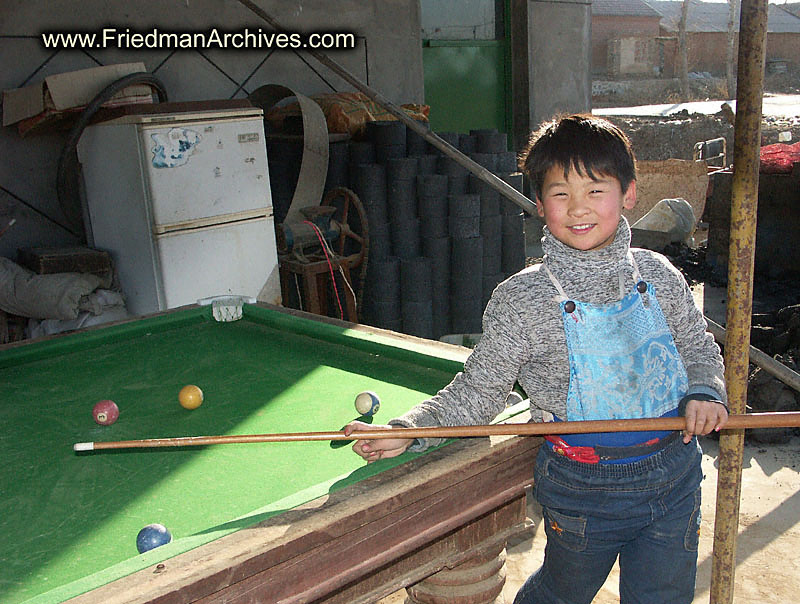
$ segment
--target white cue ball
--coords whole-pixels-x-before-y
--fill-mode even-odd
[[[358,394],[355,399],[355,408],[360,415],[368,416],[372,416],[376,414],[380,407],[380,400],[377,394],[371,391],[365,391]]]

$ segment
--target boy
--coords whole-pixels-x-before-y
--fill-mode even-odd
[[[727,420],[722,358],[684,279],[665,257],[647,250],[630,249],[630,228],[621,211],[636,204],[635,160],[627,137],[610,122],[588,115],[571,115],[545,124],[533,137],[520,162],[534,185],[538,215],[544,218],[543,262],[518,273],[497,287],[484,313],[482,338],[453,382],[436,395],[389,423],[393,426],[427,426],[489,423],[500,411],[516,380],[529,396],[534,421],[618,419],[685,415],[683,439],[680,432],[642,432],[549,436],[539,452],[534,473],[534,495],[542,507],[547,542],[543,566],[521,587],[514,604],[591,602],[619,556],[621,603],[687,603],[693,600],[700,515],[701,450],[694,436],[722,428]],[[400,439],[358,440],[352,448],[368,461],[397,455],[408,449],[419,450],[436,443]]]

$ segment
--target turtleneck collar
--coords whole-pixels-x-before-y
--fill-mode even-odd
[[[617,274],[620,263],[626,262],[631,240],[631,231],[627,219],[621,215],[614,239],[608,246],[598,250],[583,251],[571,247],[556,239],[545,225],[543,229],[542,247],[548,267],[555,272],[567,274],[586,270],[596,271],[598,275],[607,272]]]

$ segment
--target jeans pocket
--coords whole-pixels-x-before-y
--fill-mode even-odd
[[[698,551],[701,522],[701,489],[697,488],[694,494],[694,508],[690,516],[684,539],[684,546],[687,552],[694,552]]]
[[[545,525],[545,529],[548,539],[558,543],[563,547],[572,551],[581,552],[586,550],[587,544],[586,526],[587,521],[585,516],[576,515],[571,515],[556,511],[550,508],[543,507],[543,516]]]

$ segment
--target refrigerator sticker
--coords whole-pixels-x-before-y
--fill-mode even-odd
[[[172,168],[186,164],[195,147],[202,138],[199,133],[193,130],[182,128],[172,128],[166,133],[155,133],[150,136],[154,141],[152,165],[156,168]]]

